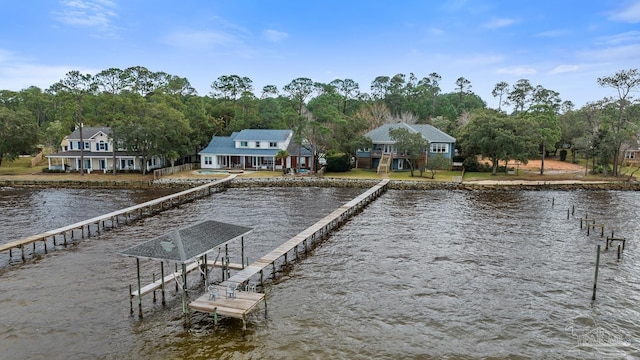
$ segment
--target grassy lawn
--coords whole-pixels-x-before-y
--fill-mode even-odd
[[[3,161],[0,167],[0,180],[39,180],[60,181],[64,180],[85,181],[146,181],[154,179],[152,174],[143,175],[139,174],[120,174],[114,175],[95,172],[82,176],[77,173],[45,173],[41,170],[48,168],[46,159],[36,166],[31,167],[31,157],[22,157],[12,161]],[[440,181],[445,182],[458,181],[462,171],[437,171],[434,179],[431,179],[431,172],[424,172],[422,178],[416,170],[412,178],[410,171],[396,171],[385,174],[377,174],[376,169],[352,169],[351,171],[336,173],[326,173],[323,177],[341,179],[376,179],[389,178],[393,180],[422,181]],[[613,179],[594,175],[584,176],[584,172],[576,173],[559,173],[547,172],[543,175],[539,175],[539,170],[518,169],[517,175],[501,172],[494,176],[489,172],[473,173],[468,171],[464,175],[464,181],[491,180],[497,181],[502,180],[527,180],[540,181],[563,180],[611,180]],[[167,176],[166,178],[187,179],[213,179],[227,177],[226,173],[212,174],[201,174],[196,170]],[[247,171],[239,176],[243,178],[270,178],[283,176],[281,171]],[[624,167],[619,171],[623,179],[627,178],[637,167]],[[640,170],[633,175],[640,176]]]
[[[31,167],[31,157],[21,157],[13,161],[3,160],[0,169],[0,175],[29,175],[35,173],[42,173],[42,169],[47,167],[46,161],[41,162],[41,163],[34,167]]]
[[[0,180],[35,180],[58,181],[67,181],[71,180],[76,181],[145,181],[153,179],[153,175],[129,174],[118,174],[114,177],[111,173],[107,174],[95,172],[82,176],[78,173],[44,173],[43,170],[47,168],[48,164],[46,159],[35,166],[31,167],[31,157],[22,157],[12,161],[3,161],[0,167]]]

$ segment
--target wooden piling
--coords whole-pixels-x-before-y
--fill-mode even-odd
[[[157,299],[156,295],[156,291],[154,288],[153,293],[153,300],[152,298],[153,303],[156,303]],[[156,280],[155,273],[152,273],[152,280],[154,284]]]
[[[592,301],[595,301],[596,297],[597,283],[598,272],[600,256],[600,245],[597,245],[597,251],[596,262],[595,273],[593,289]]]
[[[141,292],[141,286],[140,267],[140,263],[139,258],[136,258],[137,271],[137,275],[138,293],[139,294],[138,299],[138,313],[140,320],[143,316],[142,311],[142,296],[140,296]]]
[[[164,271],[164,262],[161,262],[161,287],[162,305],[164,306],[166,305],[165,296],[165,285],[164,278],[165,280]]]
[[[620,260],[621,250],[621,245],[618,245],[617,250],[617,258],[618,262]]]

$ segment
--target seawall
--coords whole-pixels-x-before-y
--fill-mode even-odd
[[[640,183],[636,181],[632,182],[626,181],[597,182],[579,181],[540,181],[534,182],[520,181],[472,182],[448,182],[426,181],[392,180],[388,185],[388,189],[401,190],[467,190],[471,191],[500,190],[504,191],[513,190],[605,190],[636,191],[640,190]],[[184,189],[212,181],[212,179],[165,179],[153,181],[62,181],[48,180],[44,181],[26,180],[0,180],[0,187],[68,188],[91,188],[114,189],[120,188],[133,189],[153,188]],[[271,178],[235,178],[228,187],[245,188],[288,187],[332,187],[355,188],[369,188],[378,183],[380,179],[345,179],[322,177],[302,177],[298,178],[282,177],[275,177]]]

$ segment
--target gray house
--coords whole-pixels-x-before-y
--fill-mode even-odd
[[[453,159],[455,152],[455,138],[430,125],[424,124],[407,124],[403,122],[399,122],[394,124],[385,124],[375,129],[370,131],[364,135],[372,140],[372,148],[358,150],[356,155],[357,159],[357,167],[362,168],[378,168],[381,162],[387,165],[389,170],[399,170],[408,169],[408,165],[404,154],[399,153],[395,147],[395,143],[389,135],[389,129],[405,128],[412,133],[420,133],[429,143],[429,149],[424,153],[425,160],[432,156],[439,154],[443,155],[449,159]]]

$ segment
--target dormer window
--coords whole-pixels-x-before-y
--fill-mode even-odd
[[[269,142],[269,147],[272,148],[277,148],[277,142]]]
[[[260,148],[260,142],[258,141],[255,142],[255,147],[258,148]]]
[[[248,147],[248,142],[246,141],[241,141],[240,143],[240,147]]]

